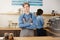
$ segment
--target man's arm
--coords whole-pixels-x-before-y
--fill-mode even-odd
[[[22,14],[19,18],[19,27],[24,28],[30,26],[30,23],[24,23],[23,19],[23,15]]]
[[[38,25],[37,21],[36,16],[32,15],[32,19],[33,23],[29,23],[32,25],[28,27],[25,28],[30,29],[36,29],[37,25]]]

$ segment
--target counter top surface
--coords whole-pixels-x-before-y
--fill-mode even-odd
[[[60,37],[53,37],[48,36],[44,37],[14,37],[15,40],[60,40]],[[0,37],[0,39],[3,39],[3,37]]]

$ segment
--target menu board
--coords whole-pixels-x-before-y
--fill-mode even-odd
[[[12,0],[12,5],[21,5],[25,2],[27,2],[32,6],[43,6],[43,0]]]

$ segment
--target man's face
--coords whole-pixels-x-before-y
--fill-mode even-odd
[[[26,5],[25,3],[24,7],[23,7],[25,12],[29,12],[30,10],[30,8],[27,3]]]

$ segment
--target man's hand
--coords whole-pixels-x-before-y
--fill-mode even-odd
[[[33,23],[29,23],[32,25],[33,25]]]
[[[32,21],[32,18],[30,18],[29,21],[30,23],[34,23]]]

